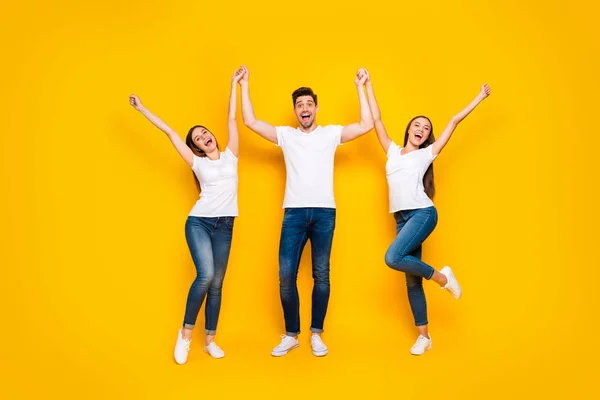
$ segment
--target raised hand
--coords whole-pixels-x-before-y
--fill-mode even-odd
[[[239,81],[240,85],[242,83],[248,83],[249,77],[249,72],[248,68],[244,65],[242,65],[241,68],[242,72],[243,70],[243,75],[241,80]]]
[[[491,94],[491,89],[487,84],[481,85],[481,90],[473,100],[462,110],[453,117],[445,128],[432,145],[432,155],[438,155],[446,145],[455,130],[461,121],[462,121],[485,99]]]
[[[141,111],[144,107],[140,100],[138,96],[134,94],[133,94],[129,96],[129,101],[131,106],[132,105],[137,111]]]
[[[239,83],[240,81],[244,76],[245,72],[243,67],[238,68],[240,69],[235,70],[233,75],[232,78],[232,83]]]
[[[491,90],[488,84],[484,84],[481,88],[480,94],[483,99],[487,98],[491,93]]]
[[[368,70],[363,68],[364,69],[361,69],[364,73],[366,75],[366,79],[365,83],[371,82],[370,81],[370,72],[369,74]]]
[[[367,79],[368,75],[367,71],[363,68],[362,68],[357,71],[357,72],[355,80],[355,85],[358,86],[363,86],[365,83]]]

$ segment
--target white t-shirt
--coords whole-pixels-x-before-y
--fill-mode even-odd
[[[387,156],[386,171],[389,193],[389,209],[390,213],[402,210],[420,209],[433,206],[433,202],[427,195],[424,189],[423,180],[424,175],[430,165],[437,156],[432,154],[432,146],[413,151],[401,156],[401,149],[396,143],[392,142],[389,146]]]
[[[220,155],[219,160],[211,160],[207,157],[199,157],[194,154],[194,159],[192,169],[200,184],[201,190],[200,197],[190,212],[189,216],[205,217],[238,216],[237,192],[238,182],[238,176],[237,171],[238,159],[228,147]]]
[[[310,133],[305,133],[297,128],[282,126],[276,127],[278,146],[282,149],[286,166],[286,184],[283,208],[319,207],[324,208],[335,208],[333,179],[334,175],[334,157],[337,147],[340,143],[343,126],[335,125],[330,125],[323,127],[319,126]]]

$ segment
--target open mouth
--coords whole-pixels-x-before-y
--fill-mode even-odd
[[[420,140],[424,137],[423,136],[421,133],[415,133],[415,137]]]
[[[305,113],[301,114],[301,120],[304,122],[308,122],[310,120],[311,114],[309,113]]]
[[[204,141],[204,145],[206,146],[209,146],[213,142],[212,138],[208,138]]]

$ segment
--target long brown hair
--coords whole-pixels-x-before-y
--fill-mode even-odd
[[[411,125],[415,120],[419,118],[423,118],[428,120],[431,128],[428,138],[419,146],[420,149],[425,148],[433,144],[435,140],[433,126],[429,118],[425,116],[416,116],[410,120],[406,128],[404,139],[404,147],[407,144],[409,135],[409,129]],[[423,183],[425,191],[428,197],[433,200],[435,193],[433,162],[428,168],[424,175],[423,179]]]
[[[185,140],[186,144],[192,151],[196,156],[201,157],[207,157],[206,153],[201,149],[194,143],[192,134],[195,129],[199,128],[209,130],[205,126],[199,125],[195,125],[189,129],[188,133]],[[194,177],[194,181],[199,192],[201,191],[200,185],[198,179],[193,172]],[[221,151],[217,140],[215,136],[215,143],[218,150]]]

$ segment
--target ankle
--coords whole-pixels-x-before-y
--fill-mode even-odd
[[[193,329],[184,328],[182,330],[182,338],[185,339],[191,340],[192,336]]]
[[[441,286],[439,287],[445,287],[448,282],[448,280],[446,276],[438,271],[435,271],[433,277],[432,275],[432,280],[433,280]]]

